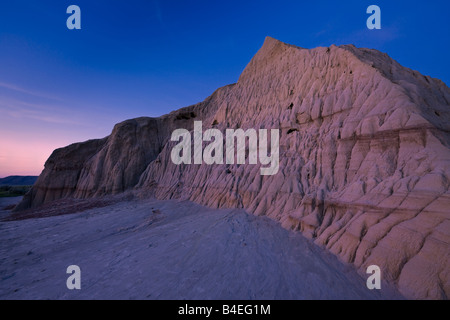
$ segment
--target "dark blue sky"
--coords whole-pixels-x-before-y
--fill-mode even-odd
[[[307,48],[351,43],[361,47],[375,48],[385,52],[405,66],[450,83],[450,26],[449,22],[450,2],[446,0],[414,1],[319,1],[262,1],[233,0],[225,1],[135,1],[101,1],[91,0],[51,1],[1,1],[0,8],[0,133],[0,176],[10,172],[6,161],[11,161],[11,146],[7,146],[4,137],[25,147],[27,142],[45,151],[39,160],[29,158],[40,166],[52,148],[73,142],[108,135],[115,123],[125,119],[140,116],[157,116],[203,100],[217,88],[237,81],[239,75],[268,35],[288,43]],[[372,4],[380,5],[382,12],[382,29],[369,31],[366,27],[366,8]],[[66,8],[74,3],[81,8],[82,30],[68,30]]]

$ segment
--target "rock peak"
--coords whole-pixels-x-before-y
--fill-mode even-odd
[[[293,50],[303,49],[303,48],[288,44],[269,36],[267,36],[262,46],[258,51],[244,70],[240,77],[239,81],[246,78],[252,74],[257,73],[263,70],[268,65],[275,64],[278,58],[286,53],[286,51]]]
[[[277,39],[270,36],[266,36],[262,48],[263,48],[266,46],[283,46],[296,48],[300,49],[304,49],[304,48],[294,45],[287,43]]]

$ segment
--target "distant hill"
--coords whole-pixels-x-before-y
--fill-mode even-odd
[[[38,177],[39,176],[8,176],[10,177],[0,178],[0,186],[6,186],[4,185],[13,186],[23,186],[34,185]]]
[[[116,125],[110,136],[100,140],[91,140],[55,150],[47,161],[40,178],[16,208],[16,212],[63,198],[87,198],[119,193],[132,189],[154,198],[190,200],[214,208],[237,208],[276,220],[289,230],[297,230],[347,263],[352,263],[365,275],[368,266],[381,266],[383,278],[394,283],[407,299],[448,299],[450,295],[450,209],[450,88],[441,81],[404,67],[382,52],[348,45],[303,49],[268,37],[234,84],[220,88],[202,102],[173,112],[159,118],[140,118],[128,120]],[[279,133],[275,149],[268,155],[268,137],[252,140],[265,147],[260,163],[250,164],[245,151],[243,164],[235,164],[235,137],[233,142],[231,163],[224,163],[223,152],[210,165],[200,159],[199,164],[191,164],[192,151],[187,151],[188,161],[177,164],[173,161],[174,141],[170,138],[176,129],[194,130],[196,121],[202,121],[204,130],[214,129],[218,144],[209,144],[204,154],[212,157],[212,152],[222,151],[226,143],[222,135],[229,129],[271,129]],[[260,168],[266,168],[274,163],[272,176],[262,176]]]

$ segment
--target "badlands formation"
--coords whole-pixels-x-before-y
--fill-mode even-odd
[[[266,216],[281,223],[285,228],[297,230],[344,261],[353,264],[363,273],[369,265],[379,265],[383,278],[396,286],[405,297],[415,299],[448,299],[450,295],[450,89],[441,81],[403,67],[383,52],[348,45],[325,48],[305,49],[267,38],[262,47],[244,70],[237,83],[220,88],[204,101],[161,117],[131,119],[116,125],[111,135],[105,138],[72,145],[54,151],[35,185],[15,211],[33,208],[60,198],[90,198],[133,190],[142,197],[188,200],[213,208],[239,208],[255,215]],[[173,165],[170,152],[176,143],[170,141],[172,131],[181,128],[193,130],[194,121],[202,121],[204,130],[215,127],[225,133],[226,128],[280,129],[279,172],[272,176],[261,176],[260,165],[183,165]]]

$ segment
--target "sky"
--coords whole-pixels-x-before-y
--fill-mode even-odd
[[[236,82],[240,74],[268,36],[305,48],[346,44],[377,49],[386,53],[405,66],[450,84],[450,25],[449,21],[450,0],[412,1],[355,0],[351,1],[254,0],[202,1],[149,0],[145,1],[93,0],[50,1],[18,0],[0,2],[0,177],[12,175],[39,175],[53,150],[73,143],[108,136],[115,124],[124,120],[141,116],[157,117],[183,107],[202,101],[220,87]],[[374,4],[381,8],[381,30],[370,30],[366,27],[367,7]],[[70,16],[66,11],[70,5],[78,5],[81,10],[81,30],[69,30],[65,23]]]

